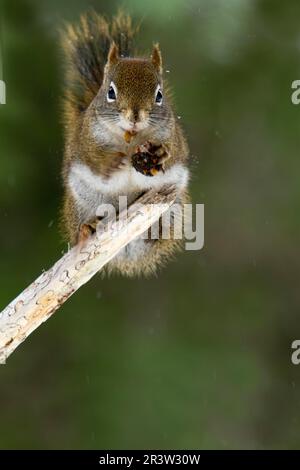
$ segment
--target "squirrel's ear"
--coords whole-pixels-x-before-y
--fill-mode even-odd
[[[162,73],[162,57],[160,49],[158,42],[157,44],[154,44],[152,52],[151,59],[152,63],[160,74]]]
[[[115,42],[113,42],[110,47],[108,54],[108,64],[111,65],[112,65],[118,62],[119,58],[119,52],[118,47]]]

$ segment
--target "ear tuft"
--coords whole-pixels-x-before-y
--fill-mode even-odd
[[[152,63],[160,74],[162,73],[162,57],[160,49],[158,42],[157,44],[154,44],[152,52],[151,59]]]
[[[117,63],[119,60],[119,52],[118,47],[115,42],[112,42],[108,54],[108,63],[109,65],[113,65]]]

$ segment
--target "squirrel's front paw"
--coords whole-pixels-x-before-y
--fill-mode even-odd
[[[127,155],[123,153],[119,152],[118,154],[111,157],[109,159],[106,163],[107,163],[103,170],[103,173],[104,177],[108,178],[114,173],[117,171],[126,169],[129,166],[130,162]]]
[[[168,147],[164,144],[158,145],[154,145],[150,143],[145,143],[147,144],[142,145],[137,148],[137,152],[133,155],[132,159],[132,163],[136,171],[148,176],[154,176],[161,171],[164,171],[164,164],[170,156]]]

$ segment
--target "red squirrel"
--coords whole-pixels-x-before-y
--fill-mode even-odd
[[[65,150],[63,167],[64,197],[62,220],[62,228],[67,240],[74,245],[94,231],[98,221],[96,212],[101,204],[113,204],[117,209],[119,196],[127,196],[129,205],[148,189],[159,189],[166,184],[174,184],[178,193],[176,203],[182,205],[188,201],[188,147],[177,118],[174,114],[168,90],[164,84],[162,58],[159,46],[154,44],[150,57],[136,57],[133,52],[133,39],[136,32],[128,15],[119,12],[110,22],[95,13],[82,16],[78,25],[67,25],[63,35],[63,45],[66,66],[64,112],[65,134]],[[172,237],[166,240],[160,237],[155,240],[139,238],[129,243],[107,266],[108,271],[116,271],[129,276],[155,273],[158,267],[180,248],[181,242]]]

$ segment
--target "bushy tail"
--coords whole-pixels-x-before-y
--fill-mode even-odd
[[[131,17],[120,11],[109,23],[106,19],[95,12],[91,12],[80,17],[80,21],[77,25],[67,24],[62,34],[62,42],[65,55],[65,76],[66,82],[65,86],[66,112],[78,115],[84,111],[89,105],[97,93],[102,83],[103,77],[103,72],[107,57],[110,45],[114,41],[118,46],[120,55],[127,56],[133,54],[132,45],[133,37],[136,31],[132,26]]]

